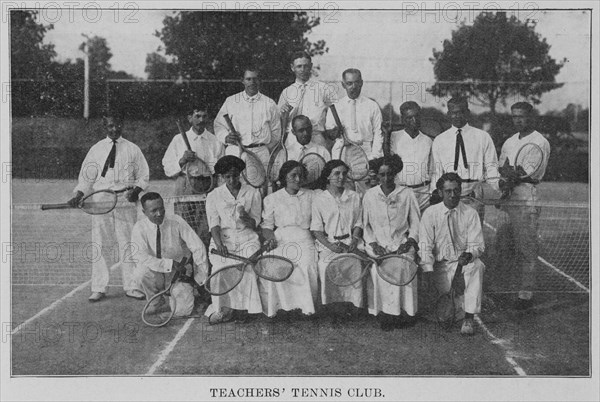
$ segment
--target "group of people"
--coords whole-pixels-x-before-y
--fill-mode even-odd
[[[175,180],[174,195],[192,195],[193,191],[185,177],[186,164],[198,157],[207,163],[220,184],[206,196],[206,204],[196,203],[194,212],[202,224],[192,228],[178,215],[166,215],[162,195],[147,191],[140,200],[145,218],[136,222],[135,209],[116,209],[105,215],[94,216],[93,240],[104,246],[110,241],[133,247],[133,259],[121,260],[125,295],[138,299],[149,298],[167,286],[174,272],[191,273],[183,259],[193,255],[193,279],[201,285],[209,274],[238,261],[207,252],[208,248],[248,257],[260,249],[291,260],[295,267],[292,276],[281,283],[270,282],[257,277],[248,265],[241,283],[226,295],[214,296],[205,313],[212,325],[234,319],[244,321],[258,313],[273,317],[280,311],[298,311],[302,317],[314,315],[319,304],[327,305],[336,321],[366,307],[369,313],[378,316],[384,331],[413,324],[417,312],[418,280],[401,287],[387,283],[372,269],[364,281],[342,288],[327,280],[326,267],[339,254],[362,250],[373,256],[402,252],[420,265],[423,276],[440,294],[448,291],[457,266],[461,264],[467,289],[459,301],[465,314],[460,333],[474,334],[473,318],[481,309],[484,264],[480,258],[485,248],[482,231],[483,204],[472,201],[483,196],[482,183],[488,182],[494,190],[503,190],[520,205],[507,208],[522,256],[523,279],[516,307],[523,310],[532,306],[537,238],[537,185],[543,177],[550,151],[548,141],[534,129],[534,107],[521,101],[510,108],[517,133],[505,142],[499,160],[490,134],[469,125],[468,101],[458,97],[448,101],[448,116],[453,126],[433,139],[421,132],[421,108],[410,100],[399,107],[404,130],[383,134],[381,110],[374,101],[361,95],[363,83],[361,71],[347,68],[341,76],[346,95],[339,100],[332,87],[311,78],[312,61],[304,52],[292,55],[290,67],[297,80],[282,92],[278,104],[260,92],[259,72],[249,67],[243,73],[244,91],[227,98],[214,120],[214,134],[206,129],[208,118],[206,107],[193,107],[188,113],[190,151],[181,134],[174,136],[163,157],[164,173]],[[71,204],[75,205],[92,190],[130,188],[122,197],[136,203],[140,193],[148,187],[148,165],[139,148],[121,137],[122,120],[111,116],[104,118],[109,137],[92,147],[84,162]],[[241,176],[245,168],[239,144],[252,150],[267,167],[270,151],[279,142],[282,131],[293,133],[287,139],[288,160],[279,168],[279,187],[265,191],[250,186]],[[522,145],[532,141],[544,150],[544,163],[527,182],[510,181],[510,189],[498,172],[514,167],[516,154]],[[360,181],[349,180],[349,166],[338,158],[346,137],[362,147],[369,158],[372,175]],[[109,272],[104,253],[93,262],[91,302],[105,298]],[[299,161],[308,153],[317,153],[327,161],[317,184],[305,189],[307,170]],[[335,103],[343,126],[338,128],[328,107]],[[226,113],[232,119],[234,130],[224,121]]]

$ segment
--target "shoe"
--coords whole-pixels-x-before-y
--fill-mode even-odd
[[[226,322],[231,321],[232,317],[233,313],[232,315],[233,310],[229,310],[225,311],[221,309],[220,311],[215,312],[210,315],[208,320],[210,325],[213,325]]]
[[[417,322],[417,317],[406,315],[408,316],[401,316],[397,318],[395,324],[395,328],[400,329],[409,328],[415,326]]]
[[[464,335],[473,335],[475,332],[473,319],[464,319],[461,329],[461,334]]]
[[[89,302],[97,302],[101,300],[105,297],[105,293],[101,292],[92,292],[92,293],[89,298],[88,297]]]
[[[382,320],[380,323],[380,327],[382,331],[386,332],[390,332],[394,330],[395,326],[393,322],[389,320]]]
[[[126,296],[137,300],[142,300],[146,299],[145,294],[138,290],[134,289],[126,292]]]
[[[514,309],[516,310],[523,311],[529,309],[533,307],[533,300],[531,299],[524,299],[518,298],[515,304]]]

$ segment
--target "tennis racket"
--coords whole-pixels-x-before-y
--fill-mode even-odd
[[[359,181],[364,179],[368,175],[369,167],[369,160],[367,154],[361,146],[350,140],[347,136],[335,107],[335,105],[331,105],[330,108],[339,131],[341,131],[343,137],[344,143],[341,150],[340,159],[349,166],[348,177],[353,181]]]
[[[253,257],[247,258],[230,253],[221,253],[215,249],[210,250],[212,254],[220,255],[227,258],[232,258],[251,265],[256,275],[263,279],[264,279],[274,282],[282,282],[289,278],[293,272],[294,266],[290,260],[280,256],[270,254],[266,255],[261,255],[265,248],[261,248]]]
[[[288,159],[288,153],[285,145],[287,138],[287,120],[284,114],[281,119],[281,134],[280,141],[272,151],[270,155],[269,162],[267,170],[267,176],[270,183],[273,188],[275,188],[275,184],[278,179],[279,173],[282,166]]]
[[[156,327],[161,327],[167,324],[172,319],[176,309],[176,301],[174,297],[171,297],[171,291],[175,283],[177,283],[180,277],[179,271],[176,271],[166,289],[158,293],[148,300],[142,312],[142,321],[149,326]],[[186,257],[182,262],[184,266],[188,263],[188,259]]]
[[[375,264],[378,274],[382,279],[391,284],[397,286],[405,286],[411,283],[417,275],[418,269],[418,265],[411,258],[395,252],[387,254],[382,256],[374,257],[359,251],[341,254],[333,258],[326,268],[326,277],[334,284],[341,287],[350,286],[362,280],[368,272],[370,267]]]
[[[99,215],[111,212],[116,206],[118,198],[118,194],[122,193],[133,188],[133,186],[118,190],[111,190],[107,189],[96,191],[83,198],[78,205],[74,207],[67,203],[53,204],[41,204],[41,210],[66,209],[78,208],[87,213],[93,215]]]
[[[243,258],[244,263],[238,264],[234,264],[226,266],[211,274],[207,279],[205,283],[205,288],[211,295],[218,296],[224,295],[236,288],[243,278],[245,272],[245,268],[248,263],[254,264],[259,256],[265,251],[262,247],[247,259]],[[225,254],[219,253],[215,249],[211,249],[211,253],[223,256],[234,258],[230,253]],[[239,257],[238,260],[243,257]]]
[[[241,140],[238,140],[237,144],[241,150],[240,158],[246,163],[246,167],[242,174],[243,177],[248,184],[255,188],[262,188],[267,179],[267,175],[263,163],[257,155],[250,151],[242,144]],[[229,129],[232,133],[236,132],[230,117],[227,113],[223,116]]]
[[[320,177],[326,163],[325,159],[321,155],[314,153],[308,153],[301,158],[300,163],[304,165],[307,171],[307,175],[305,183],[304,182],[303,187],[311,188],[317,181]]]
[[[186,174],[186,179],[188,186],[192,189],[195,194],[204,194],[210,192],[214,187],[214,178],[208,165],[202,160],[196,156],[196,157],[193,161],[187,162],[183,169]],[[180,120],[175,120],[178,128],[188,150],[192,151],[190,142],[185,131],[179,121]]]
[[[462,272],[463,267],[459,262],[452,280],[450,290],[446,293],[438,297],[435,307],[435,314],[438,324],[447,331],[451,329],[457,321],[456,313],[457,309],[457,305],[459,301],[458,297],[464,294],[466,284],[465,286],[464,276]]]

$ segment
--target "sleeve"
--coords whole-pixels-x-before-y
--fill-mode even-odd
[[[373,140],[371,154],[369,159],[375,159],[379,157],[383,156],[383,145],[382,122],[382,116],[381,111],[378,105],[375,102],[371,120],[373,132]]]
[[[414,239],[418,242],[419,238],[419,225],[421,220],[419,204],[413,191],[408,191],[408,202],[409,214],[408,218],[409,220],[408,225],[409,223],[408,237],[412,237]]]
[[[354,221],[351,229],[354,229],[356,227],[363,228],[363,219],[362,204],[360,195],[357,193],[355,193],[355,199],[353,202],[353,209]]]
[[[142,188],[143,190],[147,189],[149,182],[150,177],[149,167],[145,157],[142,152],[140,148],[136,145],[136,160],[135,164],[136,168],[135,174],[136,182],[136,186]]]
[[[435,236],[434,228],[431,210],[426,210],[420,223],[419,228],[419,255],[421,259],[421,266],[424,272],[432,272],[435,260],[433,255]]]
[[[267,196],[264,200],[264,207],[262,215],[262,219],[261,228],[266,229],[274,230],[275,226],[275,214],[273,198],[273,194]]]
[[[251,201],[250,211],[248,211],[250,216],[255,220],[257,226],[261,223],[262,204],[262,200],[259,189],[253,189]]]
[[[311,218],[310,231],[318,231],[325,232],[324,225],[324,220],[320,210],[319,209],[316,201],[314,196],[313,198],[311,208]]]
[[[177,143],[179,135],[175,135],[171,141],[166,151],[162,160],[165,175],[168,177],[174,177],[181,172],[181,168],[179,162],[180,157],[177,151]]]
[[[200,276],[205,278],[208,274],[208,266],[206,249],[200,238],[192,228],[182,218],[178,219],[180,236],[185,243],[187,247],[192,253],[194,262],[195,274],[200,274]]]
[[[434,161],[432,149],[432,142],[430,142],[429,145],[429,149],[427,165],[427,176],[426,176],[435,186],[435,182],[433,181],[434,173],[435,162]]]
[[[543,153],[543,161],[538,173],[539,177],[538,180],[542,180],[545,174],[548,164],[551,151],[551,148],[549,143],[546,139],[542,147],[541,146]]]
[[[285,87],[287,88],[284,88],[280,95],[277,106],[281,109],[288,101],[287,100],[286,92],[289,87]]]
[[[467,247],[468,252],[472,253],[474,260],[478,258],[483,254],[485,250],[485,246],[482,228],[480,219],[478,214],[476,210],[472,209],[469,213],[467,225],[468,225],[468,232],[469,239]]]
[[[324,147],[320,147],[322,148],[322,155],[326,163],[332,159],[331,156],[330,152]]]
[[[371,201],[371,197],[366,193],[362,202],[362,214],[363,234],[363,238],[366,244],[369,244],[377,241],[377,240],[371,225],[369,213],[372,209],[372,208],[376,207]]]
[[[133,245],[136,258],[135,261],[138,267],[142,267],[145,269],[149,269],[155,272],[170,273],[172,269],[173,260],[169,258],[156,258],[154,251],[152,251],[142,232],[142,225],[138,224],[135,224],[132,230],[132,236],[131,241]]]
[[[78,180],[78,185],[75,187],[74,192],[81,191],[85,195],[86,195],[92,192],[93,186],[97,178],[100,173],[103,166],[99,166],[97,162],[95,162],[94,157],[96,146],[93,146],[88,152],[82,164],[81,169],[79,173]]]
[[[229,129],[222,115],[229,113],[228,106],[228,100],[226,100],[220,109],[216,116],[213,124],[216,138],[223,144],[226,144],[225,139],[229,133]]]
[[[487,132],[486,135],[484,145],[484,178],[493,178],[485,181],[490,184],[494,190],[499,191],[498,180],[499,175],[498,170],[498,158],[496,153],[496,149],[490,136]]]
[[[269,144],[269,149],[280,141],[281,137],[281,117],[279,109],[274,101],[270,100],[269,104],[269,112],[270,116],[269,118],[271,134],[271,139]]]
[[[498,166],[504,166],[506,160],[508,159],[507,146],[508,138],[504,143],[501,150],[500,156],[498,160]]]
[[[207,219],[209,230],[217,226],[221,226],[220,217],[218,213],[217,206],[218,200],[216,194],[218,194],[214,191],[207,195],[206,204],[206,209]]]

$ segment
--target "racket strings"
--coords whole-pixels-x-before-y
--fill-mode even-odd
[[[279,177],[279,173],[282,166],[287,160],[288,158],[287,150],[284,148],[280,148],[279,151],[275,151],[276,153],[272,155],[269,166],[268,173],[268,177],[271,182],[277,181]]]
[[[93,215],[96,214],[102,214],[110,212],[117,204],[118,196],[116,193],[109,191],[100,191],[92,194],[84,199],[81,205],[81,209],[85,212]]]
[[[266,173],[262,161],[246,152],[241,153],[241,159],[246,163],[246,167],[242,173],[245,180],[252,186],[256,188],[261,187],[264,183],[266,179]]]
[[[348,177],[353,180],[363,180],[368,174],[369,169],[368,158],[366,154],[362,148],[356,145],[348,144],[343,146],[341,152],[340,159],[349,166]]]
[[[326,163],[324,159],[320,155],[313,153],[309,153],[302,158],[300,162],[306,167],[307,173],[306,183],[311,184],[317,181],[320,177]]]
[[[418,270],[417,264],[405,257],[396,256],[384,259],[377,267],[378,273],[382,279],[391,284],[399,286],[404,286],[410,284],[416,277]]]
[[[223,295],[234,289],[242,280],[244,273],[245,264],[235,264],[223,268],[212,274],[207,280],[205,284],[206,290],[212,295]]]
[[[154,296],[146,305],[142,314],[142,320],[149,326],[159,327],[167,324],[173,316],[175,311],[175,302],[172,296],[168,296],[169,292],[168,291]]]
[[[292,262],[282,257],[274,256],[265,256],[260,258],[254,266],[255,273],[261,278],[277,282],[283,281],[290,277],[293,271],[294,267]]]
[[[349,286],[360,281],[364,274],[365,266],[364,268],[365,263],[356,257],[342,255],[334,258],[328,265],[326,269],[326,275],[329,281],[338,286]]]

